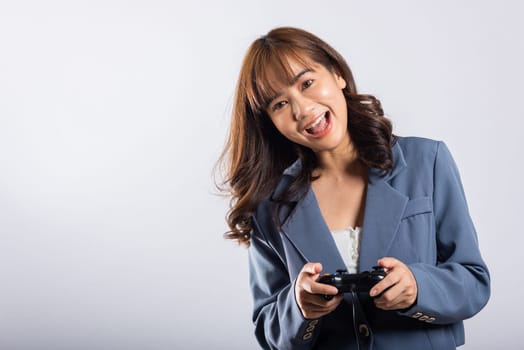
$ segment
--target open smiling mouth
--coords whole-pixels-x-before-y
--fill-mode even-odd
[[[319,136],[323,136],[323,134],[327,132],[330,125],[330,112],[326,111],[323,115],[316,120],[312,125],[305,129],[305,130],[309,135],[318,137]]]

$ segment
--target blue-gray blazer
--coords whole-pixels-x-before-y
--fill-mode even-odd
[[[274,195],[261,203],[252,217],[252,235],[249,248],[250,284],[254,300],[253,320],[256,338],[262,347],[268,349],[358,349],[365,349],[454,349],[465,342],[463,321],[480,311],[487,302],[490,294],[490,279],[488,270],[480,254],[475,228],[470,217],[458,170],[447,147],[441,142],[415,137],[399,138],[393,148],[394,166],[391,173],[381,178],[378,169],[370,169],[360,250],[359,271],[371,270],[379,258],[390,256],[401,260],[411,269],[417,281],[418,293],[416,303],[407,310],[387,311],[377,309],[368,295],[360,295],[355,303],[349,293],[336,310],[318,320],[310,320],[303,317],[295,299],[294,284],[298,274],[306,262],[321,262],[325,272],[332,273],[345,266],[320,211],[312,189],[294,205],[284,210],[282,228],[276,228],[271,219]],[[301,169],[298,160],[286,170],[275,192],[280,192]],[[356,304],[357,314],[353,316],[352,304]]]

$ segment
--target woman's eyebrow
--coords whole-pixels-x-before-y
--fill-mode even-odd
[[[301,71],[292,79],[291,84],[291,85],[296,83],[300,78],[300,77],[309,72],[313,70],[309,68],[306,68]]]
[[[290,83],[290,85],[292,85],[296,83],[301,77],[302,76],[307,73],[312,71],[313,70],[309,68],[305,68],[294,76]],[[280,96],[280,94],[273,96],[268,100],[267,106],[271,105],[272,102]]]

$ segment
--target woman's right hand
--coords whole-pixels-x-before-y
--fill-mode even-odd
[[[303,316],[307,319],[317,319],[333,311],[339,305],[343,298],[343,294],[338,294],[337,288],[333,286],[316,282],[322,270],[322,265],[319,263],[306,263],[303,267],[297,278],[295,285],[295,296]],[[330,300],[326,300],[323,295],[330,295],[335,296]]]

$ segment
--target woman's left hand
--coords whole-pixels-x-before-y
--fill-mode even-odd
[[[382,281],[378,283],[370,290],[370,297],[379,296],[374,299],[375,306],[384,310],[396,310],[410,308],[416,301],[418,292],[416,280],[410,269],[402,262],[394,258],[386,257],[378,260],[378,265],[386,270],[387,274]]]

